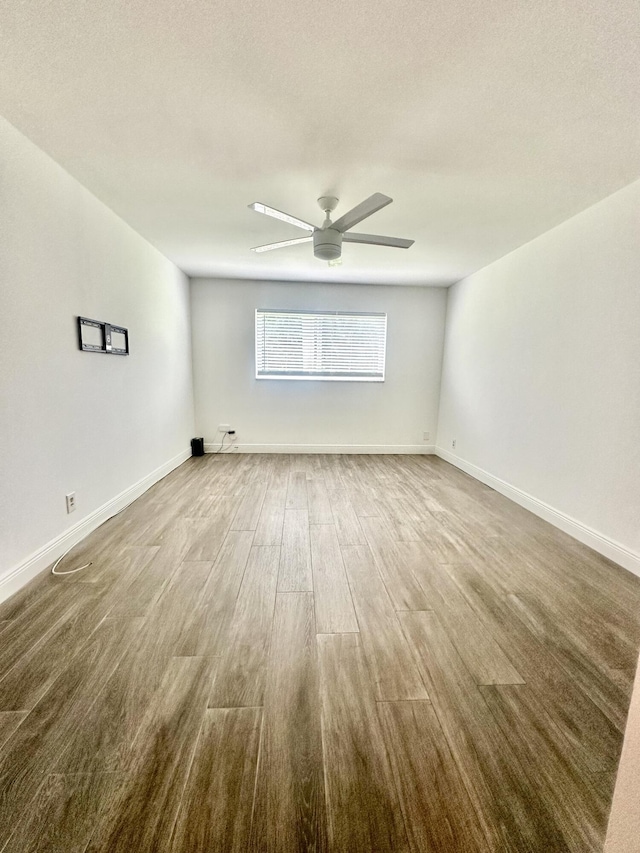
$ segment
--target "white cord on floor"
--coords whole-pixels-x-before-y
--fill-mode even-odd
[[[60,556],[51,569],[51,574],[59,576],[68,575],[82,570],[92,565],[92,561],[78,568],[72,570],[61,572],[56,571],[56,569],[59,564],[75,546],[76,542],[72,547],[67,550],[64,554]]]
[[[69,575],[80,571],[92,565],[92,561],[82,566],[72,570],[61,572],[55,570],[60,563],[73,549],[78,543],[76,542],[56,560],[51,570],[51,574],[59,576]],[[100,526],[126,510],[135,501],[131,501],[120,510],[104,521]]]

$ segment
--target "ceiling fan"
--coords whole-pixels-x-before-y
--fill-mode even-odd
[[[402,248],[409,248],[415,241],[407,239],[350,232],[352,227],[390,203],[394,200],[380,192],[373,195],[346,213],[335,222],[331,222],[330,215],[338,204],[338,198],[331,196],[322,196],[317,200],[326,217],[320,228],[307,222],[258,202],[253,203],[248,206],[257,212],[282,220],[312,233],[308,236],[253,247],[252,251],[261,252],[312,241],[315,257],[332,262],[341,257],[342,241]]]

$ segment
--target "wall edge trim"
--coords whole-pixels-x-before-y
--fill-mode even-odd
[[[107,520],[145,492],[153,485],[185,461],[191,454],[190,450],[184,450],[109,500],[26,558],[0,577],[0,602],[7,599],[54,561]]]
[[[483,469],[441,447],[435,446],[436,455],[502,494],[569,535],[636,575],[640,576],[640,555],[619,543],[528,493],[491,474]]]
[[[234,450],[224,449],[221,455],[228,455],[238,453],[284,453],[315,454],[433,454],[436,446],[427,444],[415,445],[374,445],[322,444],[233,444]],[[215,453],[220,444],[205,443],[205,453]]]

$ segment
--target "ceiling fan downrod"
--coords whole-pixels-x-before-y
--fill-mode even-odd
[[[313,238],[314,256],[320,259],[329,261],[337,259],[341,256],[342,244],[342,233],[332,228],[331,223],[330,215],[337,205],[339,200],[335,197],[331,196],[323,196],[317,200],[320,207],[327,216],[321,228],[317,230],[313,233]]]

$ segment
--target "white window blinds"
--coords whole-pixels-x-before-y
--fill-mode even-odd
[[[384,381],[386,340],[386,313],[315,312],[256,309],[256,378],[284,379],[375,381]]]

